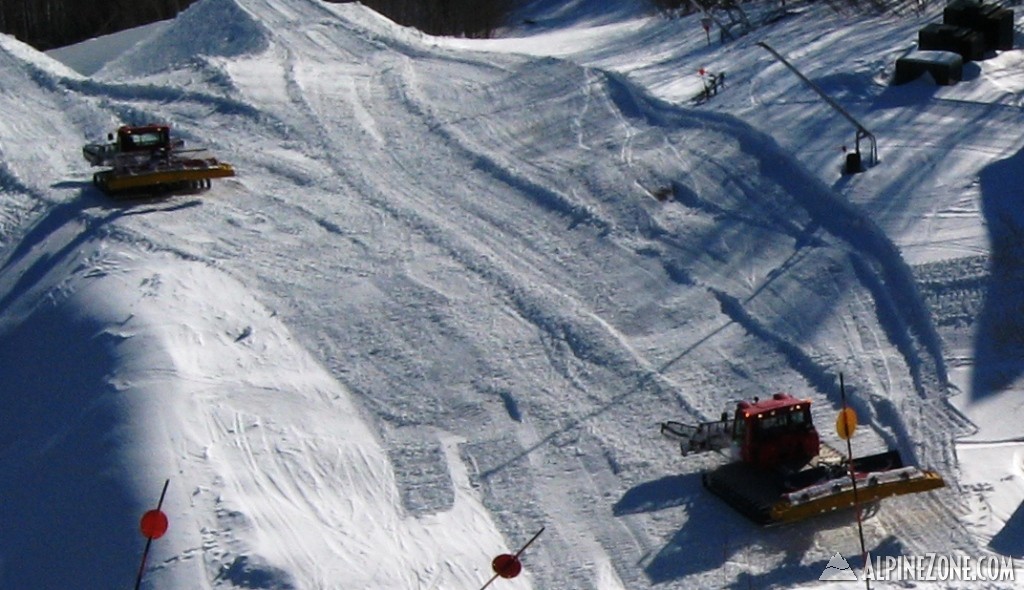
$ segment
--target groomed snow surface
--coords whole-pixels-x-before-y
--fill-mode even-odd
[[[476,589],[491,577],[490,560],[547,528],[523,556],[524,574],[494,589],[847,588],[859,583],[817,581],[836,551],[859,567],[860,545],[852,513],[766,530],[751,524],[701,488],[700,474],[723,456],[684,457],[658,434],[658,422],[712,420],[738,400],[784,391],[812,399],[821,433],[833,444],[841,371],[861,424],[852,445],[858,456],[896,447],[909,462],[936,469],[947,479],[945,490],[884,501],[863,523],[872,555],[1024,556],[1023,317],[1024,53],[1013,49],[966,67],[963,83],[941,88],[928,80],[890,87],[894,60],[915,47],[916,32],[942,9],[898,17],[839,16],[824,6],[793,4],[736,41],[707,44],[697,17],[669,19],[622,2],[536,2],[495,40],[435,39],[395,25],[360,5],[298,0],[200,0],[172,22],[58,51],[63,64],[8,37],[0,37],[0,589],[108,590],[133,586],[144,543],[137,519],[155,504],[165,480],[170,531],[151,545],[143,589]],[[79,149],[120,125],[167,121],[191,145],[207,147],[239,172],[205,194],[123,203],[97,192]],[[880,162],[861,175],[842,176],[843,150],[853,149],[854,130],[758,43],[771,43],[877,136]],[[721,93],[699,104],[700,70],[728,73]]]

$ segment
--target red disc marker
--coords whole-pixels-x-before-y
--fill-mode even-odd
[[[159,538],[165,534],[168,528],[168,518],[161,510],[162,506],[169,484],[169,478],[165,482],[156,508],[145,512],[140,520],[140,530],[147,540],[142,556],[140,565],[134,589],[139,590],[145,570],[146,561],[153,540]]]
[[[499,576],[507,579],[514,578],[519,575],[522,569],[522,565],[519,559],[515,555],[509,554],[501,554],[494,558],[492,562],[492,570]]]
[[[160,509],[154,509],[146,512],[142,517],[140,521],[140,529],[143,535],[149,539],[157,539],[163,536],[166,532],[168,528],[168,518]]]
[[[543,526],[527,543],[514,554],[500,554],[492,560],[492,568],[495,573],[479,590],[485,590],[499,577],[509,579],[517,577],[522,572],[522,564],[519,557],[540,535],[544,530]]]

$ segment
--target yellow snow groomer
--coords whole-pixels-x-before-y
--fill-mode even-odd
[[[235,171],[231,165],[219,161],[203,149],[185,149],[183,140],[171,137],[169,125],[147,125],[143,126],[122,126],[113,134],[108,135],[108,143],[89,144],[83,147],[83,156],[92,166],[106,166],[110,169],[94,173],[93,183],[110,196],[126,197],[168,193],[193,193],[204,192],[211,187],[211,179],[235,176]]]
[[[917,493],[944,487],[944,480],[937,472],[913,466],[905,466],[898,452],[894,450],[850,460],[822,441],[811,420],[810,400],[800,399],[784,393],[777,393],[767,400],[742,401],[737,404],[734,416],[724,413],[721,420],[692,425],[672,421],[661,423],[662,434],[679,441],[683,455],[705,451],[722,451],[732,448],[738,451],[739,460],[719,466],[703,474],[703,485],[759,525],[772,525],[797,521],[837,510],[875,502],[890,496]]]

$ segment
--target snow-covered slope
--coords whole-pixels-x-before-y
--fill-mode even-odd
[[[812,398],[826,439],[839,402],[839,371],[864,425],[853,442],[859,455],[895,446],[910,460],[942,471],[950,487],[923,496],[888,500],[866,524],[867,543],[875,554],[1020,552],[1020,519],[1011,514],[1024,492],[1013,417],[1021,363],[1016,346],[1013,236],[1021,81],[1012,73],[1018,51],[985,62],[968,82],[950,89],[886,86],[886,71],[922,20],[843,19],[811,7],[727,45],[706,47],[696,19],[664,20],[619,7],[596,16],[593,3],[537,4],[536,22],[487,43],[435,39],[398,27],[359,5],[297,0],[202,0],[85,77],[7,37],[0,38],[0,237],[0,363],[5,427],[0,437],[0,543],[0,586],[15,588],[111,588],[131,584],[143,542],[134,524],[171,478],[165,506],[172,530],[154,543],[144,588],[475,588],[491,577],[490,559],[547,528],[525,557],[526,572],[505,588],[775,587],[814,584],[833,554],[860,552],[849,514],[775,530],[756,529],[701,489],[699,473],[717,457],[683,458],[656,433],[659,421],[712,419],[738,399],[784,391]],[[78,148],[121,124],[167,121],[190,143],[207,146],[239,171],[204,195],[125,204],[110,201],[92,187]],[[853,133],[753,42],[769,39],[877,129],[882,163],[856,178],[839,177],[840,143]],[[706,105],[689,104],[700,66],[718,71],[728,62],[727,89]],[[808,26],[826,18],[834,34]]]

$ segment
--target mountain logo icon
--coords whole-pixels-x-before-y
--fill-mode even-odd
[[[818,581],[856,581],[859,579],[846,560],[838,551],[830,558]]]

